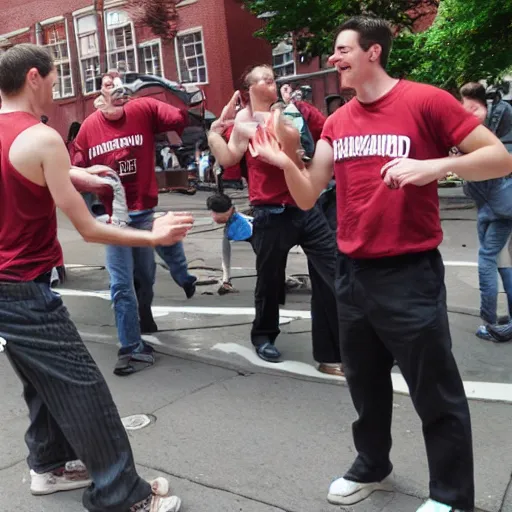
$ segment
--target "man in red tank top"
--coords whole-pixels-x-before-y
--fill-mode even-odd
[[[510,174],[512,159],[499,140],[461,107],[458,101],[448,93],[427,85],[394,79],[386,73],[385,68],[392,43],[392,33],[388,23],[377,18],[357,17],[347,21],[340,29],[331,61],[337,68],[343,86],[355,89],[357,96],[328,118],[309,169],[296,163],[297,136],[276,114],[274,128],[280,147],[264,133],[255,144],[255,151],[272,164],[283,169],[291,194],[302,209],[311,208],[335,171],[337,185],[338,253],[336,288],[339,309],[341,346],[346,376],[359,418],[354,424],[353,433],[358,455],[348,472],[330,485],[328,500],[333,504],[350,505],[367,498],[374,490],[391,491],[390,474],[392,470],[390,458],[393,391],[390,373],[395,359],[407,383],[414,405],[422,421],[430,473],[430,499],[419,508],[421,512],[472,511],[474,506],[473,452],[469,409],[462,381],[452,351],[447,311],[443,261],[438,250],[442,238],[436,182],[450,171],[468,180],[485,180]],[[464,155],[457,159],[448,157],[451,147],[459,147]]]
[[[11,47],[0,58],[0,90],[2,105],[0,112],[0,298],[0,343],[24,386],[24,395],[29,409],[31,423],[25,438],[28,446],[32,493],[38,495],[87,487],[82,501],[88,511],[124,510],[132,512],[177,512],[181,505],[177,496],[164,497],[168,492],[168,482],[161,478],[151,484],[138,477],[127,435],[106,383],[80,337],[59,295],[50,289],[51,270],[62,263],[62,252],[57,237],[56,206],[67,216],[86,241],[90,242],[142,247],[171,244],[183,239],[194,221],[189,214],[169,214],[156,220],[151,231],[118,228],[95,221],[71,181],[70,174],[71,163],[64,142],[57,132],[40,122],[40,117],[51,106],[53,85],[57,79],[57,73],[49,53],[41,47],[25,44]]]
[[[244,80],[244,85],[249,103],[236,114],[236,106],[240,96],[236,92],[218,120],[213,123],[209,136],[210,147],[220,165],[227,167],[237,164],[244,158],[248,169],[249,198],[254,208],[253,235],[251,242],[256,255],[257,282],[255,292],[255,303],[256,313],[251,332],[251,340],[259,357],[270,362],[279,361],[280,353],[274,344],[279,332],[279,309],[280,287],[275,284],[281,281],[289,250],[299,244],[307,255],[312,287],[312,302],[316,301],[322,289],[323,308],[329,313],[321,317],[312,313],[312,334],[314,359],[320,363],[319,371],[341,375],[336,305],[333,284],[335,272],[335,237],[318,205],[306,213],[299,209],[290,193],[282,170],[262,160],[249,150],[250,140],[259,123],[264,123],[270,116],[271,107],[277,100],[277,89],[272,69],[267,66],[257,66],[248,72]],[[227,144],[222,135],[236,117],[234,128]]]

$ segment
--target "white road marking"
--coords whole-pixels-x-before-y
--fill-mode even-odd
[[[212,315],[241,316],[254,316],[256,310],[252,307],[209,307],[187,306],[153,306],[152,309],[154,317],[161,317],[173,313],[182,313]],[[58,289],[57,291],[61,296],[91,297],[100,298],[106,300],[110,300],[110,293],[107,291],[90,291],[67,289]],[[285,319],[310,319],[312,314],[308,311],[296,310],[288,310],[284,309],[280,311],[281,315],[281,323],[289,323]]]
[[[459,261],[444,261],[444,265],[446,266],[459,267],[472,267],[476,268],[478,267],[478,263],[477,262]]]
[[[233,343],[219,343],[212,348],[228,354],[237,354],[256,366],[277,369],[285,372],[323,378],[328,380],[345,379],[323,374],[317,371],[313,365],[297,361],[285,361],[281,363],[269,363],[260,359],[251,348]],[[251,316],[255,314],[254,307],[207,307],[185,306],[153,306],[153,313],[155,317],[161,317],[175,313],[185,313],[202,315]],[[469,399],[507,402],[512,403],[512,384],[468,381],[464,381],[464,386]],[[93,297],[110,300],[110,291],[90,291],[66,289],[59,289],[58,293],[64,296]],[[282,309],[280,313],[280,324],[289,323],[294,319],[310,319],[312,314],[308,311]],[[407,385],[401,374],[392,373],[394,391],[403,394],[408,394]],[[479,265],[475,262],[459,261],[444,261],[445,266],[452,267],[470,267],[475,268]],[[81,333],[87,337],[100,339],[111,338],[110,336],[90,333]],[[156,336],[146,336],[147,341],[160,345],[164,345]],[[199,351],[197,347],[192,351]]]
[[[280,363],[271,363],[261,360],[256,354],[253,349],[234,343],[220,343],[213,346],[213,349],[229,354],[235,354],[240,356],[247,360],[252,364],[260,367],[277,369],[285,372],[298,374],[331,380],[347,381],[345,378],[328,375],[320,372],[312,365],[297,361],[284,361]],[[465,381],[464,386],[468,399],[507,402],[512,403],[512,384]],[[393,388],[395,392],[402,394],[409,394],[408,386],[402,375],[398,373],[392,373]]]
[[[141,337],[143,340],[148,342],[154,345],[163,346],[164,346],[164,343],[161,342],[157,336],[153,335],[141,335]]]

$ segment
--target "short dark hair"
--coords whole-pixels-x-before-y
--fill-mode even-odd
[[[48,49],[32,44],[20,44],[12,47],[5,51],[0,57],[0,91],[6,95],[12,95],[18,93],[24,86],[27,74],[30,69],[36,68],[41,76],[44,78],[50,74],[54,67],[53,59]]]
[[[370,47],[376,44],[380,45],[382,49],[380,60],[381,66],[385,69],[387,65],[393,42],[393,35],[390,24],[383,19],[371,16],[356,16],[349,19],[339,26],[336,32],[336,39],[342,31],[353,30],[359,34],[359,44],[364,51],[368,51]]]
[[[484,86],[477,82],[471,82],[462,86],[459,91],[462,98],[471,99],[476,101],[487,107],[486,91]]]
[[[212,211],[216,213],[226,213],[233,205],[231,198],[227,195],[218,193],[207,198],[207,208]]]

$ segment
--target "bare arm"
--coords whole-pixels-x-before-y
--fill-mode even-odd
[[[72,183],[79,192],[91,192],[96,194],[109,193],[111,187],[104,182],[98,175],[101,172],[109,171],[109,167],[102,167],[101,171],[98,168],[102,166],[94,166],[89,168],[85,168],[71,167],[69,173]]]
[[[464,154],[457,159],[445,158],[440,162],[441,172],[443,178],[449,171],[453,172],[462,178],[469,181],[481,181],[505,176],[512,172],[512,157],[498,138],[489,130],[483,126],[479,126],[468,135],[459,146],[460,149]]]
[[[126,228],[122,229],[97,222],[90,214],[83,199],[73,185],[70,176],[71,163],[63,141],[55,131],[48,129],[41,132],[37,140],[38,147],[36,149],[41,156],[41,162],[47,186],[56,204],[71,221],[77,230],[87,242],[129,246],[145,246],[170,245],[184,238],[192,224],[191,216],[175,217],[183,222],[173,222],[173,216],[169,216],[166,222],[164,216],[156,221],[153,232]]]
[[[238,164],[241,160],[247,147],[246,145],[245,149],[240,145],[232,142],[233,136],[228,144],[225,140],[222,135],[214,131],[210,131],[208,135],[208,143],[211,151],[220,165],[226,168]]]
[[[381,171],[385,183],[392,188],[402,187],[406,185],[411,185],[423,186],[446,176],[449,171],[468,181],[482,181],[502,177],[512,173],[512,157],[496,136],[486,128],[482,126],[478,126],[458,145],[463,154],[457,158],[448,157],[444,158],[420,161],[411,159],[395,159],[385,165]]]
[[[229,127],[235,125],[235,118],[247,117],[246,108],[236,114],[237,104],[240,98],[239,92],[237,90],[228,103],[223,109],[219,118],[212,124],[211,129],[208,135],[208,141],[211,151],[220,165],[224,167],[230,167],[236,165],[241,161],[248,146],[248,139],[244,137],[240,134],[240,130],[235,127],[228,144],[223,136]]]
[[[311,209],[315,204],[322,191],[328,186],[333,174],[333,149],[325,140],[319,140],[316,146],[315,153],[312,162],[307,168],[299,169],[292,159],[287,157],[287,161],[283,167],[285,174],[285,178],[289,189],[298,206],[305,210]]]
[[[223,279],[223,283],[229,283],[231,279],[231,243],[225,232],[224,234],[222,244],[222,261]]]

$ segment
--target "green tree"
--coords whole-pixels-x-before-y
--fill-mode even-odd
[[[409,39],[410,47],[414,55],[419,57],[410,69],[410,78],[434,84],[447,89],[456,89],[466,82],[485,79],[490,83],[496,83],[512,65],[512,0],[442,0],[438,14],[433,25],[428,30]],[[399,57],[403,50],[399,50]]]
[[[256,34],[274,43],[280,41],[284,34],[293,33],[296,37],[298,49],[302,54],[308,57],[320,56],[332,51],[333,33],[337,26],[349,17],[361,14],[370,14],[385,18],[399,29],[410,27],[427,12],[429,7],[438,6],[439,0],[368,0],[364,1],[356,0],[244,0],[244,2],[254,14],[264,17],[268,23]]]
[[[333,30],[348,17],[359,14],[373,14],[388,20],[398,29],[390,62],[390,73],[433,84],[453,91],[467,81],[485,79],[495,84],[512,65],[512,0],[370,0],[366,1],[352,0],[243,0],[256,15],[266,15],[267,23],[257,35],[276,43],[287,33],[295,34],[299,52],[309,57],[318,56],[332,52]],[[426,31],[414,34],[410,28],[434,5],[439,5],[439,11],[433,25]]]

